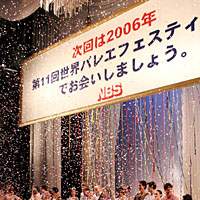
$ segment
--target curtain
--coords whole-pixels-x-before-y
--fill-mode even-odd
[[[200,85],[193,85],[195,86],[184,88],[183,91],[183,101],[182,108],[183,116],[182,120],[183,126],[183,161],[184,165],[185,185],[185,193],[189,193],[192,194],[194,200],[199,200],[200,198],[200,187],[199,189],[200,181],[200,159],[199,161],[200,155]]]
[[[120,112],[120,104],[116,104],[111,106],[106,106],[96,109],[91,110],[86,113],[85,121],[85,125],[83,134],[82,149],[82,181],[91,187],[95,185],[101,185],[102,187],[109,186],[112,192],[112,196],[114,199],[115,189],[115,140],[118,131]]]
[[[40,186],[43,184],[47,184],[50,188],[54,186],[58,187],[60,190],[61,186],[61,178],[60,180],[61,174],[61,122],[60,118],[56,119],[50,120],[43,122],[37,123],[33,125],[32,124],[30,128],[31,138],[30,142],[31,150],[30,154],[31,158],[31,173],[32,185],[35,185]]]
[[[112,187],[113,191],[121,185],[130,185],[132,189],[132,195],[137,193],[138,180],[155,181],[159,189],[163,190],[163,184],[170,181],[174,186],[174,191],[181,199],[184,194],[188,193],[192,194],[194,200],[199,200],[200,190],[198,186],[200,182],[200,164],[199,160],[200,154],[200,127],[199,123],[200,119],[200,85],[196,85],[191,87],[163,92],[158,94],[137,99],[119,104],[115,107],[103,107],[99,109],[90,110],[86,115],[85,126],[83,137],[83,173],[82,177],[83,181],[92,186],[98,184],[104,186],[111,183],[116,183]],[[115,176],[115,180],[111,178]]]
[[[182,143],[181,108],[181,90],[171,90],[173,91],[166,92],[133,100],[128,102],[124,102],[121,106],[121,113],[119,130],[117,138],[116,153],[116,186],[125,185],[130,185],[132,189],[132,195],[135,195],[138,189],[138,181],[142,180],[151,181],[156,181],[158,189],[163,190],[163,184],[170,181],[174,186],[175,193],[179,195],[183,193],[182,189],[183,185],[182,164],[182,149],[180,148]]]
[[[82,136],[84,131],[83,126],[84,121],[85,117],[85,113],[77,113],[79,114],[69,115],[71,116],[62,117],[61,122],[62,129],[62,133],[61,146],[62,144],[61,153],[62,164],[61,177],[61,178],[62,199],[67,199],[69,196],[69,188],[75,187],[80,194],[81,190],[81,180],[82,174],[81,176],[82,166]]]

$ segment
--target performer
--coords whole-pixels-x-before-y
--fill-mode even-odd
[[[160,190],[156,190],[155,195],[155,200],[161,200],[162,196],[162,191]]]
[[[144,200],[145,198],[148,194],[146,191],[147,184],[146,181],[143,180],[139,182],[139,188],[138,186],[139,191],[134,198],[134,200]]]
[[[161,199],[164,200],[179,200],[179,198],[173,194],[173,185],[170,183],[166,183],[164,186],[165,196]]]
[[[147,196],[146,195],[145,200],[155,200],[155,194],[156,188],[156,184],[153,180],[152,182],[150,182],[146,185],[148,185],[148,192],[149,192]]]

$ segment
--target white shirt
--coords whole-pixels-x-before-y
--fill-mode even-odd
[[[144,200],[155,200],[155,198],[154,194],[150,194],[150,192],[145,198]]]

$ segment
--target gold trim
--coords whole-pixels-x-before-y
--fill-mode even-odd
[[[199,84],[200,82],[200,77],[198,78],[197,78],[185,81],[182,82],[169,85],[142,92],[124,97],[119,98],[105,102],[96,104],[90,106],[86,106],[81,108],[72,110],[58,114],[42,118],[36,120],[32,120],[25,123],[20,123],[19,125],[20,127],[47,120],[68,115],[85,111],[86,112],[91,109],[97,108],[102,106],[114,104],[123,102],[137,98],[140,98],[146,96],[151,95],[165,91],[168,91],[174,89],[185,87],[195,84]]]
[[[20,66],[21,67],[20,72],[20,81],[19,85],[20,83],[19,88],[19,92],[20,90],[19,97],[19,114],[18,112],[19,119],[19,123],[18,121],[19,125],[22,123],[22,104],[23,90],[23,83],[24,77],[23,79],[24,75],[23,77],[24,73],[24,68],[22,67],[22,63]]]

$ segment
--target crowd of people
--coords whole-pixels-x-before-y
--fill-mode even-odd
[[[156,182],[152,181],[148,183],[146,181],[142,180],[143,181],[139,181],[138,188],[138,193],[134,195],[132,195],[131,187],[129,186],[122,186],[117,189],[115,194],[113,194],[111,188],[107,186],[103,188],[101,186],[97,185],[96,185],[92,188],[91,188],[85,184],[82,184],[82,191],[80,195],[78,195],[76,188],[70,188],[69,192],[69,196],[67,200],[114,200],[112,199],[119,200],[192,200],[192,196],[188,194],[184,195],[181,199],[176,196],[173,191],[173,185],[170,183],[166,183],[163,188],[164,192],[160,191],[162,190],[157,189]],[[45,186],[41,187],[41,195],[37,189],[37,193],[39,196],[39,198],[36,198],[36,194],[35,197],[32,191],[32,196],[30,200],[61,200],[61,197],[57,188],[53,188],[49,192]]]
[[[103,188],[99,185],[95,185],[92,189],[85,184],[82,184],[82,190],[81,194],[78,194],[77,189],[73,187],[69,189],[69,196],[67,200],[111,200],[115,199],[118,200],[192,200],[192,196],[188,194],[184,195],[181,199],[176,196],[173,191],[173,186],[170,182],[163,185],[164,192],[158,189],[155,182],[153,181],[147,183],[147,182],[143,180],[139,181],[138,188],[138,193],[132,196],[131,187],[129,186],[122,186],[117,189],[115,194],[112,193],[111,189],[107,186]],[[39,188],[34,186],[32,190],[31,196],[29,200],[62,200],[61,195],[57,187],[52,187],[50,190],[45,184]],[[8,185],[4,188],[0,186],[0,200],[21,200],[21,198],[16,195],[14,189],[13,185]]]
[[[20,200],[22,199],[15,194],[15,190],[13,186],[11,184],[7,184],[5,188],[1,183],[0,186],[0,200]]]
[[[164,192],[163,192],[159,189],[157,189],[157,186],[155,182],[153,181],[147,183],[146,181],[142,180],[143,181],[139,181],[138,188],[138,192],[135,196],[129,195],[131,194],[131,190],[130,187],[120,187],[119,190],[119,195],[118,200],[188,200],[192,200],[192,196],[188,194],[185,195],[180,199],[174,194],[173,189],[173,185],[170,183],[166,183],[163,188],[164,190]]]

